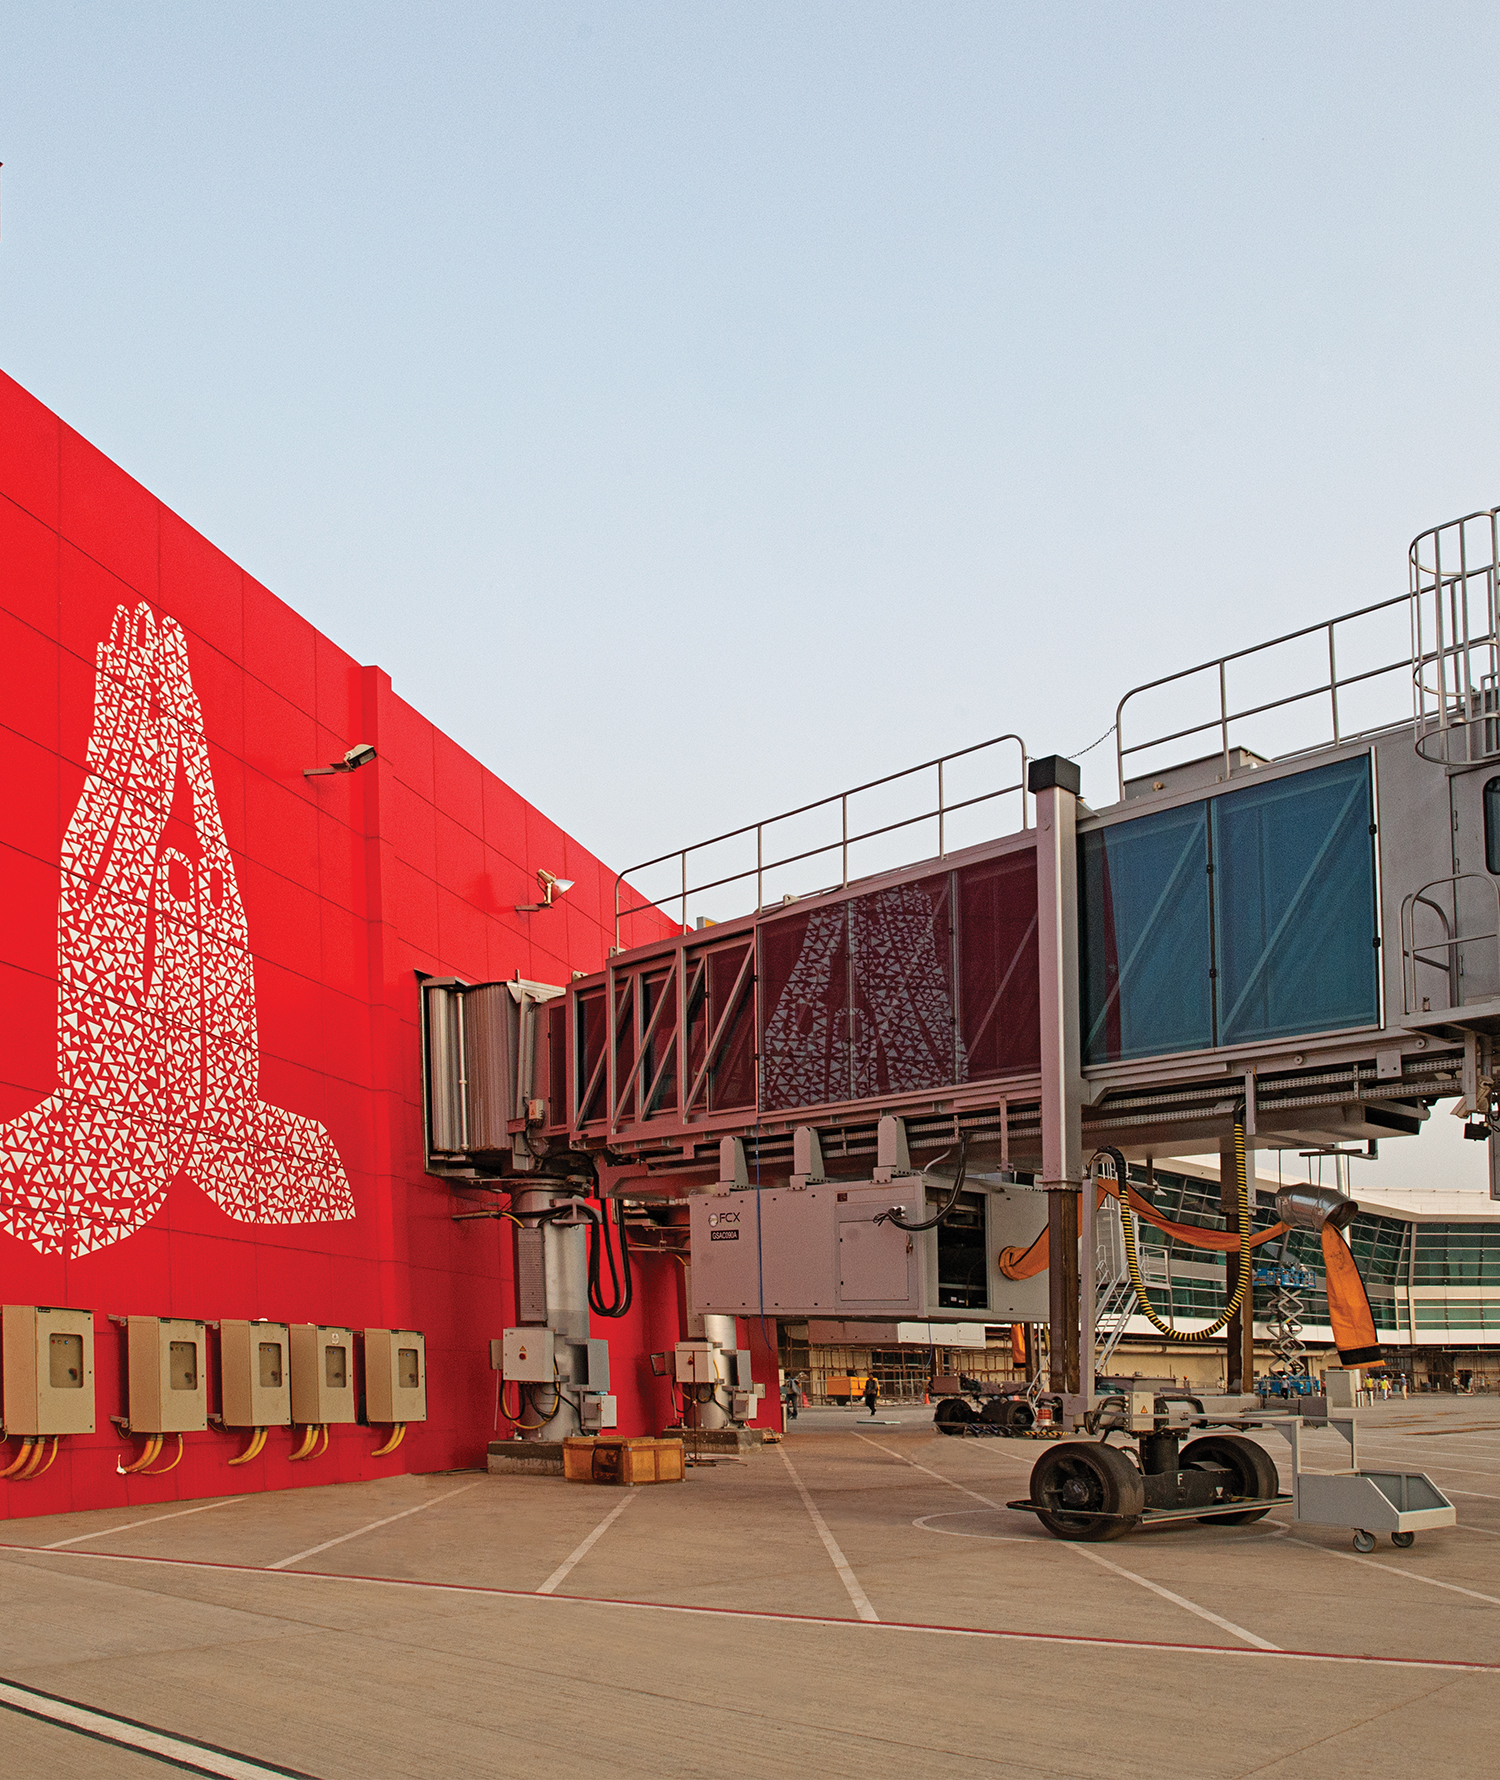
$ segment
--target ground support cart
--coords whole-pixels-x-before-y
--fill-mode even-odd
[[[1424,1473],[1361,1469],[1358,1460],[1356,1411],[1337,1412],[1316,1418],[1285,1414],[1173,1415],[1159,1397],[1148,1412],[1139,1398],[1122,1412],[1094,1411],[1098,1439],[1062,1439],[1041,1456],[1032,1470],[1029,1499],[1007,1503],[1010,1508],[1033,1512],[1052,1535],[1065,1540],[1093,1542],[1117,1538],[1136,1529],[1185,1519],[1232,1526],[1254,1522],[1279,1505],[1289,1508],[1293,1519],[1304,1524],[1351,1527],[1356,1551],[1373,1551],[1376,1532],[1389,1532],[1395,1546],[1409,1547],[1418,1531],[1456,1525],[1456,1509]],[[1347,1443],[1349,1463],[1340,1469],[1313,1469],[1304,1464],[1303,1435],[1311,1428],[1333,1430]],[[1274,1460],[1246,1430],[1263,1429],[1282,1435],[1291,1445],[1292,1492],[1282,1494]],[[1107,1442],[1114,1431],[1136,1438],[1139,1458]]]

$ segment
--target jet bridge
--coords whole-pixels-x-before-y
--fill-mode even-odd
[[[1253,1148],[1328,1149],[1417,1133],[1435,1100],[1456,1096],[1477,1127],[1496,1121],[1491,1047],[1500,1034],[1500,625],[1497,625],[1497,513],[1475,514],[1423,534],[1411,546],[1409,592],[1130,690],[1116,719],[1118,801],[1097,811],[1080,800],[1078,767],[1006,737],[683,850],[621,875],[616,912],[649,905],[677,914],[678,932],[630,949],[552,999],[514,996],[536,1033],[511,1048],[530,1060],[500,1144],[432,1146],[428,1166],[470,1181],[529,1174],[641,1201],[906,1183],[909,1218],[947,1192],[960,1145],[994,1254],[1002,1206],[1028,1185],[1046,1194],[1054,1266],[1050,1314],[1077,1329],[1073,1241],[1082,1200],[1083,1294],[1091,1304],[1090,1194],[1081,1194],[1085,1155],[1110,1144],[1134,1162],[1225,1142],[1237,1115]],[[455,1059],[427,1045],[429,1105],[483,1090]],[[881,1300],[881,1314],[939,1308],[927,1260]],[[424,991],[429,1032],[454,1033],[453,1008],[486,986],[430,983]],[[928,857],[860,870],[870,842],[930,833]],[[894,820],[850,820],[868,793],[932,787]],[[818,1304],[764,1302],[768,1310],[852,1313],[836,1279]],[[1003,1320],[996,1288],[942,1316]],[[703,899],[747,901],[737,919],[691,922]],[[1010,812],[1009,832],[976,839],[960,830],[975,818]],[[790,872],[837,881],[803,895],[783,889]],[[1069,1390],[1078,1390],[1077,1347],[1060,1343]],[[807,843],[808,824],[825,817],[833,838]],[[765,1216],[757,1214],[760,1288],[764,1288]]]

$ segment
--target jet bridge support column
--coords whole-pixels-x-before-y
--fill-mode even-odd
[[[1091,1196],[1082,1192],[1082,1161],[1076,814],[1081,775],[1077,764],[1056,756],[1030,762],[1027,787],[1036,798],[1040,982],[1042,1185],[1048,1196],[1050,1361],[1052,1390],[1088,1399],[1093,1387],[1094,1241]]]

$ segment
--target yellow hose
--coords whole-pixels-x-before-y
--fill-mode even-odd
[[[51,1451],[45,1464],[35,1471],[27,1474],[30,1479],[38,1478],[51,1468],[56,1459],[59,1442],[59,1437],[54,1435]]]
[[[1113,1156],[1120,1178],[1119,1201],[1129,1276],[1141,1311],[1156,1330],[1168,1340],[1187,1344],[1207,1341],[1224,1329],[1246,1298],[1250,1288],[1252,1272],[1251,1221],[1244,1140],[1244,1124],[1242,1116],[1236,1118],[1234,1130],[1236,1201],[1240,1239],[1240,1260],[1237,1284],[1221,1315],[1210,1326],[1196,1332],[1181,1333],[1161,1318],[1150,1301],[1139,1267],[1134,1215],[1128,1203],[1124,1162],[1118,1151],[1104,1151]]]
[[[305,1429],[302,1445],[294,1452],[289,1455],[289,1462],[296,1462],[311,1457],[320,1431],[317,1424],[308,1424]]]
[[[17,1476],[32,1457],[32,1441],[30,1437],[22,1437],[22,1442],[18,1455],[14,1461],[0,1473],[0,1479]]]
[[[158,1469],[153,1469],[142,1475],[157,1476],[164,1475],[175,1469],[182,1459],[184,1448],[184,1434],[179,1431],[178,1436],[179,1443],[177,1452],[169,1464]]]
[[[268,1429],[258,1427],[254,1431],[251,1441],[243,1453],[226,1462],[232,1467],[242,1465],[251,1461],[259,1455],[268,1435]]]
[[[164,1436],[160,1434],[148,1435],[141,1457],[127,1466],[117,1463],[117,1471],[123,1475],[138,1474],[154,1463],[159,1454]]]
[[[329,1425],[325,1424],[321,1426],[322,1443],[316,1456],[323,1456],[328,1450],[330,1439],[330,1432]]]
[[[371,1453],[371,1457],[383,1457],[396,1450],[402,1442],[407,1425],[403,1423],[395,1423],[393,1427],[392,1435],[388,1442]]]

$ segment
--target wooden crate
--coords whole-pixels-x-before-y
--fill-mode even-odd
[[[683,1480],[685,1475],[683,1442],[666,1438],[570,1437],[563,1442],[564,1477],[569,1481],[630,1486]]]

